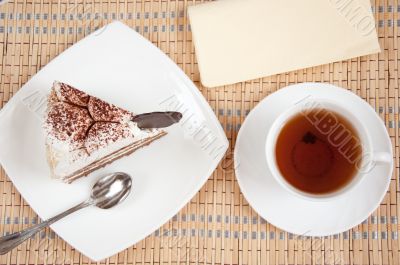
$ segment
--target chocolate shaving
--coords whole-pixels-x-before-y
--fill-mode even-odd
[[[170,126],[175,123],[179,122],[183,115],[179,112],[166,111],[168,112],[154,112],[141,114],[134,117],[133,117],[132,121],[136,122],[139,128],[143,129],[150,128],[162,128]]]

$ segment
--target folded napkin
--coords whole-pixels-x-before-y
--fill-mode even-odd
[[[375,29],[375,22],[369,0],[222,0],[214,2],[192,6],[188,10],[199,68],[203,85],[211,87],[229,84],[289,71],[342,60],[378,52],[380,49]]]

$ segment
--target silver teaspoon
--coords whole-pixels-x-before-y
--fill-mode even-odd
[[[105,176],[101,178],[94,184],[90,197],[85,201],[43,222],[23,230],[0,238],[0,255],[5,254],[17,246],[43,229],[64,217],[83,208],[94,205],[102,209],[108,209],[123,201],[129,194],[131,190],[132,182],[131,178],[127,173],[117,172]]]

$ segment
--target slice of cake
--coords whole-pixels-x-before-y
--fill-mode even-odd
[[[156,128],[144,129],[138,126],[141,115],[136,115],[83,92],[69,85],[55,81],[49,96],[44,126],[46,137],[46,144],[47,158],[50,168],[52,177],[69,183],[98,169],[122,157],[127,155],[165,135],[166,131]],[[144,114],[145,119],[149,120],[149,114]]]

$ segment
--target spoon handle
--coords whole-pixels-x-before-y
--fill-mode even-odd
[[[93,200],[87,200],[49,219],[33,226],[25,229],[19,232],[16,232],[9,235],[4,236],[0,238],[0,255],[5,254],[13,249],[26,240],[34,235],[38,232],[55,222],[68,215],[74,212],[93,204]]]

